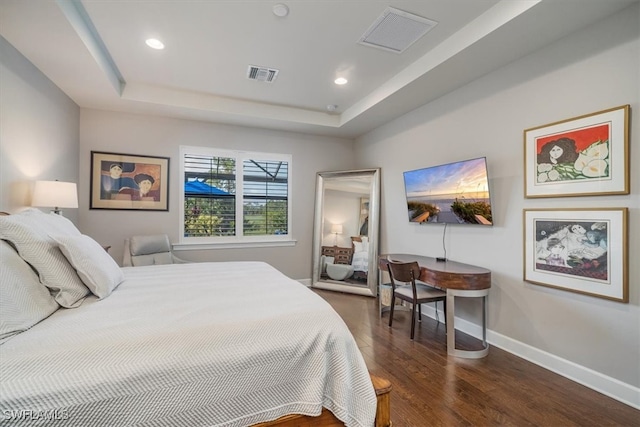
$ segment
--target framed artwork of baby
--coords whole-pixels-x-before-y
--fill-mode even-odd
[[[628,303],[627,215],[628,208],[598,208],[596,209],[524,209],[524,280],[536,284]]]

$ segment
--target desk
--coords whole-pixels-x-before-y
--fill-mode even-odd
[[[481,358],[487,355],[489,346],[486,340],[486,327],[487,297],[491,283],[491,272],[484,268],[452,261],[439,262],[435,258],[406,254],[382,254],[379,258],[379,271],[387,271],[388,260],[407,262],[417,261],[421,270],[420,280],[446,290],[447,294],[447,314],[446,318],[447,336],[447,350],[449,355],[466,358]],[[455,345],[455,328],[454,324],[455,312],[455,297],[482,297],[482,334],[483,350],[471,351],[457,349]]]

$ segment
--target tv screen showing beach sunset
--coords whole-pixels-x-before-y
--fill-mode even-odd
[[[404,172],[404,178],[407,202],[408,215],[410,222],[425,223],[440,223],[493,225],[490,197],[487,174],[486,160],[485,157]]]

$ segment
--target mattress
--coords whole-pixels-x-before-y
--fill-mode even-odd
[[[264,262],[217,262],[122,268],[126,279],[111,295],[101,301],[90,295],[79,308],[57,310],[51,317],[0,345],[0,425],[110,426],[244,426],[275,419],[286,414],[318,415],[325,406],[348,426],[372,426],[375,418],[376,398],[367,369],[355,341],[341,318],[325,300]]]

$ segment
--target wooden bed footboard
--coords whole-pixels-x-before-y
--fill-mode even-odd
[[[253,426],[255,427],[343,427],[344,423],[339,420],[327,409],[323,409],[321,415],[316,417],[301,415],[287,415],[270,422],[260,423]],[[390,415],[390,399],[391,383],[387,380],[370,374],[376,393],[377,403],[375,427],[387,427],[391,426]]]

